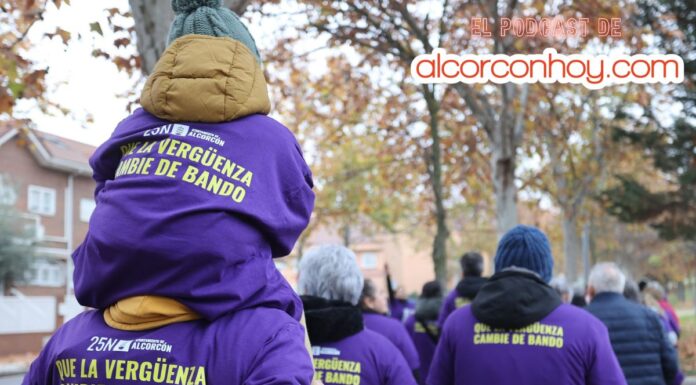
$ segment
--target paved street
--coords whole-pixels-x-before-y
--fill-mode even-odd
[[[8,376],[0,377],[0,385],[20,385],[23,378],[23,375],[17,375],[15,376]]]

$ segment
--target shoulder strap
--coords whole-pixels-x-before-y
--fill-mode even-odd
[[[416,318],[416,321],[422,326],[426,333],[435,344],[437,344],[439,340],[439,333],[433,333],[431,329],[428,327],[427,323],[422,320],[423,319]]]

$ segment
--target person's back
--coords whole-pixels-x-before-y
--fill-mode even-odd
[[[431,281],[424,284],[420,297],[417,302],[415,314],[409,317],[405,322],[405,326],[418,353],[420,364],[420,378],[427,379],[431,364],[439,338],[440,331],[438,321],[438,315],[443,302],[442,295],[442,287],[438,281]]]
[[[626,300],[621,294],[613,293],[601,293],[596,296],[588,306],[587,310],[602,321],[607,326],[612,345],[629,385],[670,385],[676,375],[676,355],[667,338],[662,323],[657,314],[645,307]],[[665,353],[673,358],[664,360],[661,356]]]
[[[292,134],[282,125],[263,115],[255,114],[231,122],[215,123],[178,124],[180,131],[173,130],[173,125],[139,109],[119,125],[109,141],[100,147],[91,159],[98,185],[96,195],[97,203],[86,239],[75,252],[75,292],[81,303],[94,308],[104,308],[122,298],[145,293],[175,298],[208,319],[213,319],[227,311],[262,305],[284,308],[299,319],[300,301],[274,267],[272,258],[286,254],[305,225],[312,207],[310,184],[301,174],[309,175]],[[265,151],[249,151],[262,142]],[[222,145],[209,143],[215,137]],[[274,174],[285,169],[285,175],[263,175]],[[127,147],[125,155],[120,153],[120,147]],[[219,306],[224,301],[228,306]]]
[[[27,384],[93,384],[150,383],[309,384],[312,378],[311,357],[306,352],[301,324],[302,302],[274,265],[273,258],[288,254],[309,221],[314,202],[311,173],[290,130],[268,117],[270,102],[260,58],[254,40],[239,18],[220,1],[178,0],[171,3],[176,15],[169,34],[168,46],[146,82],[140,99],[143,107],[124,120],[90,159],[96,183],[95,207],[85,240],[73,254],[75,296],[82,305],[100,310],[84,314],[59,329],[23,381]]]
[[[413,371],[417,371],[420,367],[420,362],[418,353],[408,333],[404,324],[393,318],[381,314],[365,312],[363,317],[365,328],[373,331],[383,336],[393,344],[401,353],[408,364],[409,368]]]
[[[438,324],[443,326],[447,318],[456,310],[472,302],[481,288],[488,280],[482,277],[483,269],[483,258],[478,252],[466,252],[460,259],[460,263],[462,271],[462,278],[454,289],[444,299],[439,315]]]
[[[203,320],[174,323],[166,326],[136,332],[115,329],[106,324],[101,311],[87,311],[67,323],[56,332],[26,375],[23,385],[70,384],[152,384],[258,384],[263,383],[308,384],[313,372],[308,351],[303,343],[304,330],[294,319],[280,309],[256,308],[226,315],[211,323]],[[140,314],[147,319],[153,314]],[[282,372],[282,383],[277,377]]]
[[[361,311],[358,307],[339,301],[331,301],[318,297],[302,296],[306,312],[308,333],[312,344],[316,380],[321,381],[326,385],[335,384],[382,385],[415,385],[416,383],[404,358],[397,348],[386,337],[364,327]]]
[[[614,263],[602,263],[595,266],[590,275],[588,291],[592,299],[586,309],[600,320],[607,326],[612,346],[629,385],[673,385],[678,372],[677,355],[668,338],[661,321],[656,313],[646,307],[628,300],[623,295],[626,277]]]
[[[522,297],[531,293],[519,289],[517,297],[510,291],[500,295],[497,306],[511,305],[509,312],[499,312],[500,321],[517,316],[526,317],[533,321],[530,325],[495,328],[474,316],[470,305],[456,311],[448,318],[441,335],[438,349],[430,371],[428,385],[449,385],[460,384],[485,385],[489,384],[542,385],[620,385],[625,384],[610,346],[606,328],[600,321],[581,309],[558,302],[556,308],[543,318],[540,311],[535,317],[534,312],[544,309],[544,305],[527,303],[528,308],[517,307],[503,300],[504,295],[512,301],[523,301]],[[550,296],[544,300],[551,301]]]
[[[472,304],[455,311],[445,322],[427,380],[427,385],[453,385],[457,384],[486,385],[626,385],[625,380],[611,347],[606,327],[597,319],[585,311],[562,303],[556,291],[548,285],[553,269],[553,260],[548,239],[539,229],[517,225],[501,239],[495,258],[496,273],[481,289]]]
[[[428,375],[439,337],[439,326],[437,321],[433,320],[421,322],[417,320],[415,314],[406,319],[405,325],[417,351],[419,356],[421,378],[425,379]]]
[[[369,279],[365,279],[359,302],[361,308],[363,312],[363,322],[366,328],[376,332],[384,336],[396,346],[402,354],[416,378],[419,378],[419,372],[420,364],[418,354],[414,345],[403,323],[386,315],[388,311],[388,297],[385,290],[380,286],[376,285]]]
[[[315,380],[321,381],[325,384],[397,385],[415,384],[415,383],[407,364],[395,346],[382,335],[364,328],[362,331],[337,341],[312,344],[314,358]]]

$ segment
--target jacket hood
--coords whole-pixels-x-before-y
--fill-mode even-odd
[[[172,42],[156,65],[152,74],[148,79],[141,95],[141,103],[144,109],[161,119],[174,122],[204,122],[213,123],[229,121],[257,113],[268,114],[270,107],[266,81],[263,72],[254,55],[242,42],[226,37],[214,37],[202,35],[186,35]]]
[[[469,299],[471,302],[475,298],[482,286],[488,282],[488,278],[478,277],[466,277],[457,284],[456,288],[457,296],[463,298]]]
[[[420,321],[429,321],[438,319],[439,312],[442,305],[443,299],[441,298],[422,298],[418,300],[415,311],[415,318]]]
[[[124,299],[105,309],[103,314],[105,322],[111,327],[116,329],[130,331],[139,331],[152,329],[175,323],[196,320],[201,318],[199,315],[184,305],[174,300],[168,298],[155,296],[138,296]]]
[[[554,289],[544,282],[539,276],[528,270],[515,268],[504,270],[490,278],[488,283],[483,286],[472,303],[472,311],[475,317],[480,321],[495,328],[510,329],[519,329],[541,320],[561,305],[562,301]]]
[[[333,342],[338,341],[358,333],[364,329],[363,318],[361,310],[357,307],[346,302],[329,300],[318,297],[310,296],[301,296],[303,302],[309,338],[313,345],[329,342]]]

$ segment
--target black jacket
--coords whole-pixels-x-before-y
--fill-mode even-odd
[[[677,355],[675,350],[668,340],[664,327],[657,314],[645,307],[627,300],[620,293],[599,293],[586,309],[604,323],[608,329],[613,349],[618,359],[629,385],[672,385],[678,372]]]

